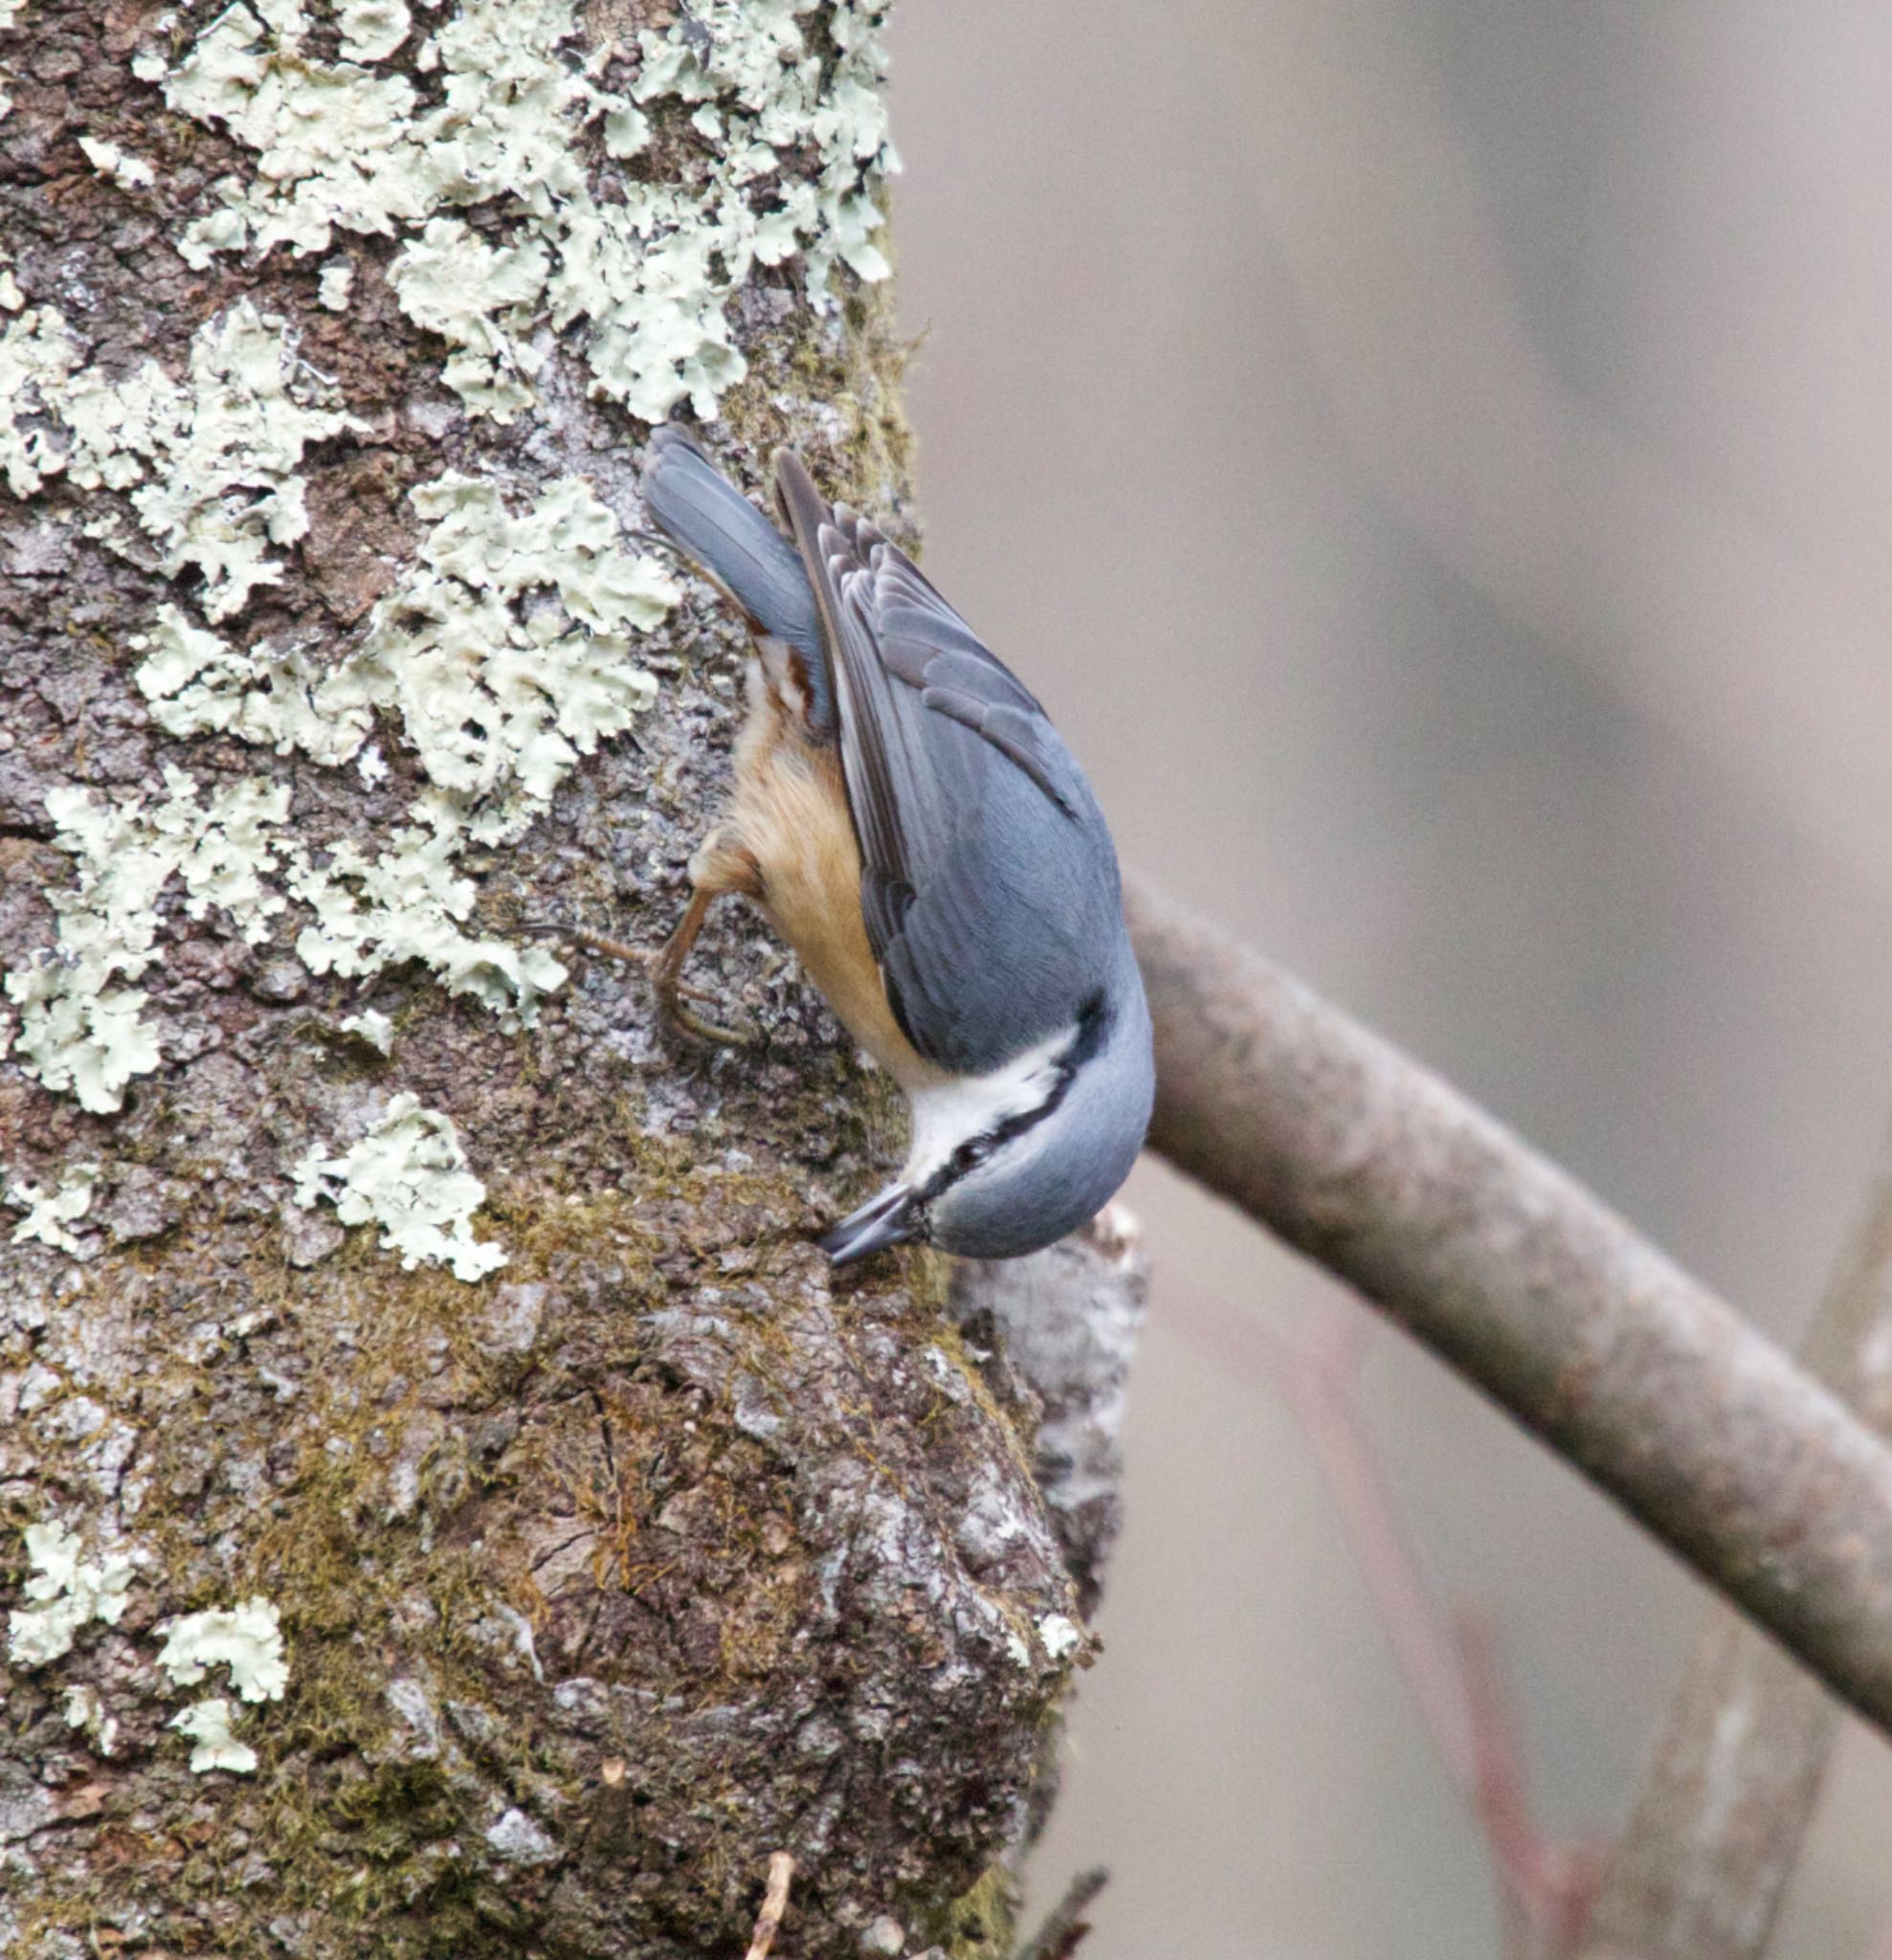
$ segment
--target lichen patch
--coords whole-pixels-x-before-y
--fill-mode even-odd
[[[219,1770],[239,1773],[254,1773],[258,1760],[255,1749],[235,1739],[231,1730],[232,1706],[226,1699],[212,1696],[190,1705],[173,1718],[167,1726],[183,1732],[194,1742],[189,1767],[194,1774]]]
[[[423,1262],[445,1264],[460,1281],[474,1281],[506,1264],[506,1252],[496,1243],[474,1239],[471,1219],[486,1197],[485,1186],[469,1169],[454,1125],[445,1115],[422,1107],[417,1097],[407,1091],[393,1097],[383,1116],[345,1152],[330,1156],[318,1145],[296,1166],[296,1201],[306,1207],[332,1201],[344,1225],[374,1223],[381,1227],[383,1245],[401,1253],[403,1267],[410,1270]]]
[[[679,597],[678,587],[656,560],[620,551],[617,522],[584,482],[556,479],[516,516],[495,481],[450,473],[412,493],[416,512],[432,523],[412,575],[375,608],[364,644],[323,691],[322,706],[329,716],[378,707],[395,713],[430,781],[451,794],[476,841],[495,844],[516,835],[545,808],[562,776],[603,739],[620,733],[655,700],[656,680],[635,662],[633,635],[659,625]]]
[[[5,976],[5,991],[21,1012],[13,1054],[49,1089],[71,1091],[85,1109],[104,1113],[119,1109],[130,1079],[159,1065],[160,1044],[140,1017],[147,995],[119,982],[136,979],[158,958],[159,899],[173,876],[183,883],[188,916],[202,919],[213,904],[226,912],[248,940],[260,941],[286,902],[267,887],[264,877],[278,861],[275,834],[289,813],[289,788],[258,777],[239,779],[200,798],[197,784],[187,770],[167,767],[165,798],[113,803],[74,788],[56,789],[46,800],[61,846],[75,857],[77,888],[49,894],[59,922],[57,946]]]
[[[197,1686],[213,1667],[226,1669],[232,1689],[247,1703],[282,1699],[289,1673],[277,1606],[258,1594],[233,1608],[200,1611],[162,1622],[157,1630],[166,1639],[157,1662],[176,1687]]]
[[[353,425],[345,414],[309,402],[282,320],[260,314],[246,299],[204,324],[193,337],[185,379],[174,379],[153,359],[117,381],[82,363],[76,341],[58,309],[45,305],[21,312],[0,341],[0,457],[14,496],[29,496],[60,471],[78,488],[126,491],[140,527],[160,548],[160,568],[169,577],[192,569],[203,577],[205,612],[214,621],[241,610],[256,588],[279,582],[284,567],[271,547],[293,544],[309,530],[300,466],[304,448]],[[110,514],[88,523],[88,532],[119,549],[128,548],[122,521]],[[34,412],[64,426],[58,434],[33,419]]]
[[[7,1189],[5,1202],[24,1209],[26,1214],[14,1227],[11,1237],[14,1244],[36,1240],[78,1258],[86,1257],[89,1249],[70,1230],[89,1210],[100,1169],[97,1164],[80,1164],[66,1169],[55,1191],[47,1192],[33,1184],[20,1181]]]
[[[82,1542],[76,1533],[57,1524],[39,1524],[25,1527],[25,1548],[33,1572],[23,1588],[33,1606],[11,1610],[9,1618],[9,1658],[23,1669],[43,1666],[71,1651],[78,1629],[92,1620],[115,1625],[122,1615],[134,1569],[129,1559],[117,1553],[91,1560],[82,1556]]]
[[[376,68],[411,40],[414,20],[401,0],[345,0],[340,61],[323,63],[307,54],[308,18],[299,0],[253,9],[240,0],[214,19],[163,82],[168,105],[201,122],[219,124],[258,159],[255,176],[219,179],[216,207],[189,223],[179,247],[193,267],[234,251],[329,252],[339,232],[403,239],[389,278],[406,313],[449,344],[444,377],[472,413],[506,423],[535,402],[536,329],[583,323],[594,389],[653,423],[687,395],[705,417],[746,370],[725,309],[755,270],[802,254],[817,306],[837,260],[870,282],[886,277],[877,192],[896,162],[886,134],[879,5],[841,4],[815,29],[816,0],[708,0],[666,29],[638,32],[636,78],[627,94],[598,80],[620,52],[609,40],[583,69],[563,49],[579,30],[573,0],[468,0],[419,45],[414,67],[440,79],[441,100],[426,101],[406,75]],[[668,98],[693,104],[703,149],[662,184],[615,169],[651,141],[644,105]],[[600,129],[607,168],[595,176],[581,156],[590,128]],[[479,233],[458,214],[479,209]]]
[[[153,187],[157,173],[148,162],[130,154],[110,140],[82,137],[78,139],[80,149],[99,171],[128,189],[145,189]]]

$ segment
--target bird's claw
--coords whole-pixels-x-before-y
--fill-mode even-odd
[[[657,989],[661,1009],[672,1025],[702,1040],[728,1047],[746,1048],[754,1046],[756,1038],[752,1034],[723,1026],[701,1017],[683,1005],[681,995],[702,1000],[708,997],[700,991],[680,987],[666,988],[660,981]]]
[[[723,1026],[697,1014],[682,1003],[689,1001],[714,1003],[714,994],[683,983],[675,972],[665,970],[668,948],[645,948],[584,928],[546,922],[521,925],[515,929],[525,935],[556,937],[604,957],[657,969],[653,985],[665,1018],[674,1026],[698,1038],[723,1046],[747,1047],[754,1045],[754,1036]]]

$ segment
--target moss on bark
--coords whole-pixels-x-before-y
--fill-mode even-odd
[[[693,973],[762,1033],[753,1053],[705,1053],[661,1033],[638,975],[584,959],[529,1028],[448,994],[414,964],[348,981],[299,962],[289,928],[253,945],[222,909],[189,917],[174,888],[161,902],[160,959],[141,979],[166,1055],[113,1115],[88,1115],[0,1059],[0,1165],[16,1177],[99,1164],[82,1263],[41,1244],[0,1251],[0,1548],[51,1516],[140,1560],[127,1613],[46,1667],[0,1667],[0,1946],[24,1956],[145,1950],[322,1956],[689,1955],[740,1949],[773,1849],[800,1861],[789,1928],[799,1955],[851,1954],[865,1925],[890,1913],[964,1960],[1002,1949],[1010,1908],[992,1861],[1013,1838],[1065,1670],[1035,1630],[1074,1597],[1020,1433],[945,1319],[943,1268],[918,1254],[835,1282],[807,1236],[865,1188],[896,1142],[897,1115],[751,914],[723,908]],[[469,422],[439,385],[439,348],[390,301],[385,241],[347,240],[356,274],[345,313],[319,304],[314,266],[282,254],[187,266],[175,239],[215,178],[252,166],[223,135],[170,113],[127,66],[145,21],[136,8],[35,7],[0,144],[0,220],[26,300],[59,303],[101,369],[182,368],[195,329],[244,299],[278,318],[360,427],[303,458],[311,528],[230,630],[332,668],[415,547],[409,490],[449,467],[528,486],[576,472],[631,526],[639,425],[588,395],[573,348],[553,340],[535,412],[505,428]],[[157,797],[168,764],[212,786],[256,775],[291,787],[300,832],[383,847],[425,784],[392,725],[380,783],[219,736],[163,735],[132,679],[156,608],[194,591],[98,530],[122,501],[54,476],[36,497],[0,502],[0,962],[17,969],[56,935],[49,899],[72,875],[46,815],[50,791]],[[698,587],[649,648],[657,705],[567,778],[530,830],[462,863],[479,887],[471,931],[570,919],[650,944],[667,929],[725,781],[741,636]],[[788,266],[731,309],[750,376],[727,394],[714,445],[758,479],[774,442],[796,441],[822,477],[911,536],[899,346],[885,297],[851,286],[835,313],[815,315]],[[398,1088],[452,1119],[488,1190],[476,1228],[508,1254],[498,1275],[469,1285],[293,1202],[290,1171],[311,1146],[357,1136]],[[193,1774],[170,1720],[189,1699],[154,1666],[162,1619],[258,1594],[279,1608],[290,1673],[284,1700],[237,1711],[257,1772]],[[77,136],[102,129],[158,168],[145,195],[82,164]],[[68,1724],[71,1690],[95,1691],[112,1734]],[[392,1023],[391,1056],[341,1025],[370,1008]],[[688,140],[673,111],[648,167]]]

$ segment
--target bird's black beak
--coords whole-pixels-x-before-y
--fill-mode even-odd
[[[924,1228],[924,1214],[910,1189],[898,1184],[889,1187],[835,1225],[816,1241],[836,1267],[918,1236]]]

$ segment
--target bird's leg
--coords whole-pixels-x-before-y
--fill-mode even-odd
[[[520,936],[552,938],[608,958],[648,967],[655,966],[663,949],[641,947],[579,926],[557,922],[529,922],[511,925],[508,930]],[[715,997],[705,991],[689,987],[679,987],[678,991],[684,997],[703,1002]]]
[[[610,959],[653,967],[662,958],[663,949],[641,947],[585,928],[573,926],[545,925],[519,928],[524,931],[554,933],[570,944]],[[680,985],[675,991],[683,998],[705,1002],[715,998],[708,991]]]
[[[683,997],[692,991],[681,985],[681,971],[714,900],[732,893],[758,899],[763,891],[760,868],[753,855],[727,830],[718,830],[695,852],[689,867],[694,890],[684,915],[656,957],[653,966],[653,983],[661,1007],[674,1024],[706,1040],[736,1046],[747,1046],[751,1037],[704,1019],[682,1005]]]
[[[685,1000],[707,1002],[715,997],[708,991],[683,984],[680,974],[714,900],[729,893],[757,898],[763,889],[760,866],[727,828],[714,832],[691,858],[692,897],[681,920],[659,948],[644,947],[581,927],[551,923],[526,924],[512,928],[523,935],[556,936],[601,956],[650,968],[657,1001],[669,1021],[699,1037],[724,1045],[746,1046],[752,1037],[699,1016],[682,1004]]]

